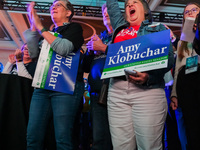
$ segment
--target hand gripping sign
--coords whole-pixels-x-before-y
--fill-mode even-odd
[[[108,51],[106,60],[101,78],[101,79],[119,76],[125,75],[124,69],[140,71],[140,72],[145,71],[163,68],[166,68],[168,63],[168,55],[170,44],[170,30],[166,30],[162,31],[146,35],[113,44],[108,45]]]

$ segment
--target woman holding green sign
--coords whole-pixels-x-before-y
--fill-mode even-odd
[[[27,150],[40,150],[44,149],[44,138],[47,126],[49,123],[51,118],[53,118],[54,129],[55,133],[56,145],[56,149],[61,150],[71,150],[75,149],[73,142],[73,132],[75,119],[78,112],[79,107],[81,103],[84,90],[83,76],[83,72],[79,72],[76,79],[74,93],[70,94],[65,93],[56,91],[37,88],[35,88],[32,98],[30,108],[29,115],[29,119],[27,131]],[[34,10],[35,3],[31,2],[28,9],[31,24],[31,28],[24,32],[25,37],[28,45],[31,58],[38,58],[40,52],[39,37],[41,36],[45,39],[56,54],[58,60],[55,61],[54,70],[49,70],[53,72],[58,72],[53,75],[56,77],[61,74],[59,66],[60,67],[65,61],[60,61],[62,56],[67,56],[72,52],[76,55],[82,45],[84,41],[82,33],[83,33],[82,27],[79,24],[71,22],[74,12],[73,5],[67,0],[55,0],[50,8],[51,18],[55,26],[52,31],[59,33],[60,36],[57,37],[47,31],[42,24],[40,19],[37,14],[35,8]],[[68,80],[70,84],[74,85],[74,83],[70,80],[68,76],[70,74],[63,74]],[[59,79],[57,78],[51,78],[51,81],[54,83]],[[58,87],[63,87],[63,83]],[[65,86],[64,89],[68,90]]]
[[[165,73],[169,71],[173,66],[174,60],[172,46],[170,45],[168,57],[168,67],[166,68],[153,70],[145,72],[132,71],[132,73],[128,74],[128,79],[124,76],[116,77],[110,79],[110,82],[108,94],[108,111],[110,128],[114,150],[134,150],[137,148],[140,150],[150,150],[154,149],[158,150],[162,150],[162,138],[163,130],[168,108],[167,107],[167,102],[164,89],[165,85],[163,77]],[[165,26],[161,24],[152,25],[152,21],[151,12],[147,3],[145,0],[125,0],[125,17],[121,12],[117,0],[107,0],[108,11],[111,21],[112,26],[114,30],[113,37],[113,43],[119,42],[138,37],[139,36],[161,31],[166,30]]]

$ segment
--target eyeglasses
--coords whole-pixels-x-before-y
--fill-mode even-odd
[[[60,3],[55,3],[57,4],[52,4],[50,7],[50,12],[54,7],[57,8],[58,8],[62,6],[63,7],[67,10],[68,10],[64,5]]]
[[[191,12],[192,13],[196,13],[200,10],[196,7],[194,8],[190,9],[192,10],[187,10],[183,13],[186,15],[187,15]]]
[[[20,50],[23,52],[25,51],[23,50],[28,50],[28,48],[26,47],[24,47]]]

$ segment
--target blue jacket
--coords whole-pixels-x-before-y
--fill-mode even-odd
[[[119,7],[118,2],[117,0],[107,0],[107,3],[106,3],[109,16],[110,16],[111,24],[114,30],[112,41],[113,42],[115,37],[118,33],[120,31],[125,28],[129,27],[130,25],[126,20]],[[165,86],[164,78],[163,78],[166,72],[167,72],[173,67],[174,63],[174,58],[172,44],[170,44],[169,52],[168,57],[168,67],[166,68],[149,71],[146,72],[149,74],[149,78],[148,80],[143,86],[147,88],[164,88]],[[152,26],[150,26],[151,24],[152,23],[147,20],[146,20],[142,22],[142,23],[137,34],[137,36],[140,36],[152,33],[161,31],[166,30],[165,26],[161,24],[157,24]]]

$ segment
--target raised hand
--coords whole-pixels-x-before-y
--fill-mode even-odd
[[[8,61],[13,64],[16,62],[15,55],[14,54],[10,54],[8,57]]]
[[[17,62],[21,60],[22,60],[22,53],[21,49],[16,49],[15,53],[14,54]]]
[[[105,52],[105,51],[107,47],[107,45],[103,43],[101,39],[96,35],[94,35],[91,39],[86,45],[87,45],[88,50],[96,51],[97,55],[98,54],[101,52]]]
[[[40,31],[43,27],[43,26],[39,17],[37,14],[36,10],[34,9],[35,3],[36,2],[32,2],[28,5],[28,9],[26,10],[30,13],[28,13],[31,24],[31,29],[33,30],[31,31],[36,30]]]

